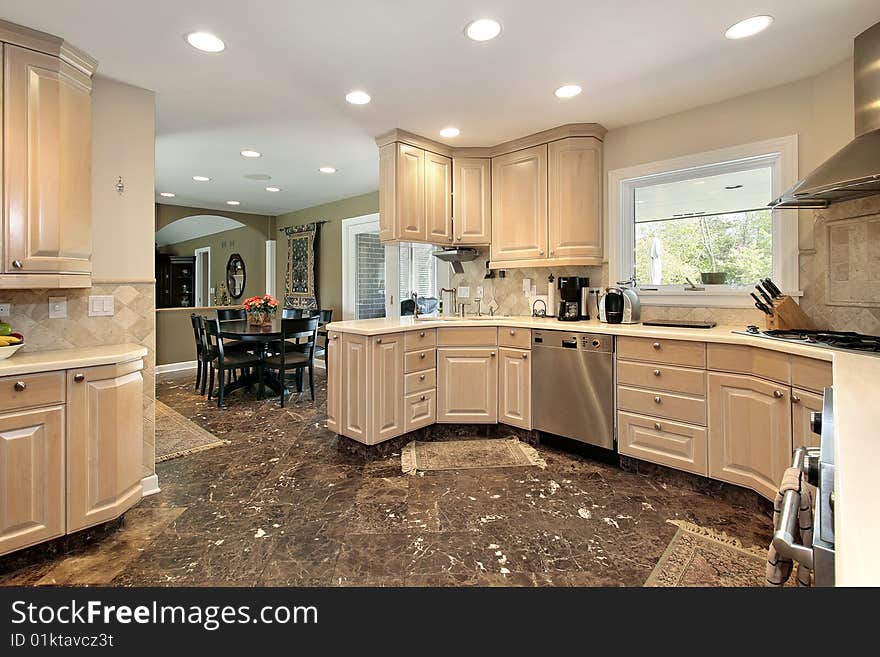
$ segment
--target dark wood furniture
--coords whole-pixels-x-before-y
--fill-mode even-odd
[[[310,317],[295,319],[281,319],[281,337],[280,344],[285,346],[278,353],[267,357],[264,362],[264,368],[271,370],[277,370],[279,374],[278,379],[283,382],[287,370],[297,370],[297,390],[302,392],[302,374],[304,369],[308,368],[311,399],[315,401],[314,376],[314,361],[315,347],[320,319],[318,315]],[[286,391],[282,389],[280,393],[280,406],[284,407]]]
[[[233,308],[231,309],[217,309],[217,318],[219,321],[238,320],[246,320],[246,311],[242,308]]]
[[[195,256],[177,256],[162,254],[157,254],[155,263],[156,279],[156,308],[189,307],[194,306],[195,283]]]
[[[219,319],[203,319],[207,338],[207,350],[211,357],[210,379],[208,385],[208,399],[211,400],[214,383],[214,371],[218,372],[218,385],[217,404],[219,409],[222,405],[226,389],[226,371],[230,372],[230,379],[234,370],[239,370],[244,374],[235,383],[246,377],[247,372],[254,368],[262,374],[263,362],[260,354],[241,350],[227,350],[224,345],[224,341],[221,332]]]

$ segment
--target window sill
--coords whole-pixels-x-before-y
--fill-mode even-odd
[[[706,290],[696,291],[686,291],[679,287],[657,290],[637,290],[642,305],[651,306],[713,307],[718,308],[753,308],[755,303],[749,292],[754,291],[749,288],[732,288],[724,286],[706,286]],[[795,298],[803,296],[803,291],[799,291],[785,294]]]

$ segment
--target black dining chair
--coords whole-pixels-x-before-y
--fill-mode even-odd
[[[239,309],[235,308],[229,309],[216,309],[217,317],[218,321],[238,320],[242,320],[246,319],[246,312],[243,308]]]
[[[311,399],[315,401],[314,372],[314,351],[320,317],[314,316],[295,319],[282,319],[281,326],[281,345],[289,345],[290,348],[280,349],[278,353],[265,359],[264,364],[266,368],[278,371],[281,383],[280,406],[284,408],[286,391],[284,387],[284,380],[287,370],[297,370],[297,391],[302,393],[302,377],[304,369],[308,368]],[[306,340],[297,344],[289,344],[287,340]]]
[[[284,308],[282,311],[282,319],[297,319],[303,317],[303,310],[298,308]]]
[[[203,371],[205,366],[203,352],[203,342],[201,332],[202,330],[198,315],[194,313],[190,316],[195,340],[197,369],[197,375],[194,388],[198,390],[202,384]]]
[[[231,373],[237,370],[245,370],[252,367],[256,367],[262,382],[262,363],[259,356],[245,351],[237,350],[228,351],[225,346],[220,331],[219,319],[210,319],[204,318],[204,322],[207,339],[207,352],[211,356],[210,379],[208,383],[208,400],[212,398],[214,382],[214,372],[218,371],[218,384],[217,407],[221,407],[223,403],[227,370]]]

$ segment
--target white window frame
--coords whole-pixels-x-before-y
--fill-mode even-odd
[[[753,159],[771,165],[772,197],[778,197],[797,182],[798,143],[796,134],[784,137],[613,170],[608,173],[607,210],[609,269],[609,282],[628,280],[633,273],[635,219],[634,190],[641,186],[686,179],[692,176],[694,169],[712,166],[718,173],[735,166],[738,161]],[[787,210],[772,210],[772,278],[785,294],[800,297],[798,267],[798,215]],[[753,289],[733,286],[712,286],[701,292],[686,292],[683,285],[671,286],[649,286],[651,290],[639,289],[641,304],[659,306],[698,306],[744,308],[752,307],[754,302],[749,293]]]
[[[211,283],[210,279],[211,265],[211,247],[203,247],[194,249],[195,263],[194,270],[195,268],[194,284],[195,288],[194,295],[194,306],[199,307],[207,307],[211,305]],[[199,264],[200,254],[205,254],[207,261],[208,281],[202,281],[202,270]],[[203,298],[206,293],[207,298]]]

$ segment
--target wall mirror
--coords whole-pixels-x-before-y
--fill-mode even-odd
[[[238,299],[243,295],[246,283],[246,273],[245,264],[240,254],[234,252],[228,259],[226,270],[226,281],[230,297],[234,299]]]

